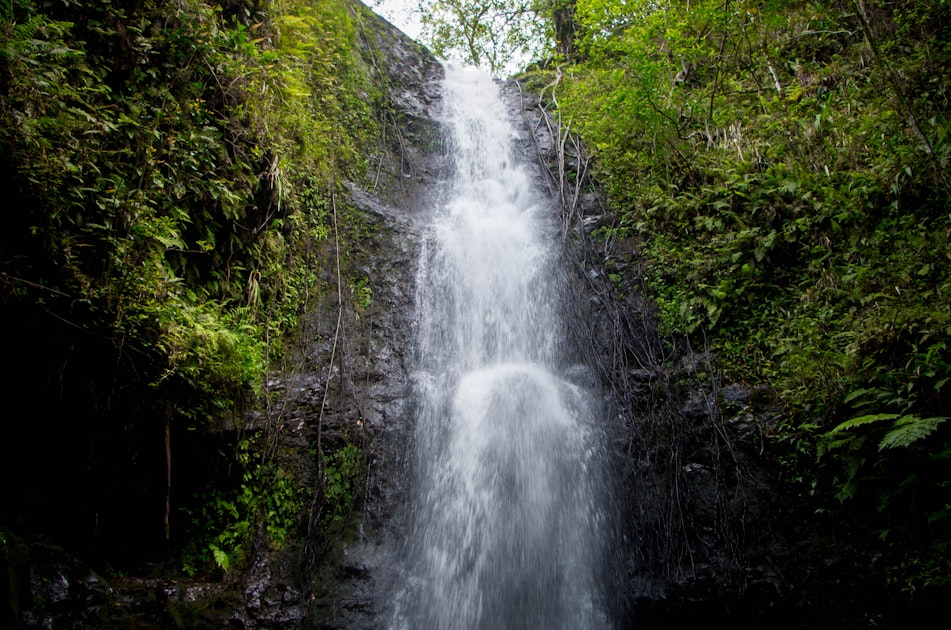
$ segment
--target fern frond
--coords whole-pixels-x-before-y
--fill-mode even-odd
[[[873,390],[865,389],[859,389],[851,392],[843,398],[843,403],[848,403],[859,397],[871,392]]]
[[[860,426],[886,420],[892,420],[900,417],[900,414],[892,414],[887,413],[883,414],[873,414],[860,416],[846,421],[838,425],[830,431],[828,435],[835,434],[839,432],[853,429]]]
[[[14,39],[18,44],[22,44],[34,38],[38,31],[50,22],[49,18],[44,15],[39,14],[31,17],[27,22],[16,24],[13,31],[14,35]]]
[[[888,432],[879,444],[879,451],[889,448],[906,447],[928,436],[942,423],[949,417],[937,417],[923,418],[913,415],[909,415],[901,418],[895,422],[891,431]]]

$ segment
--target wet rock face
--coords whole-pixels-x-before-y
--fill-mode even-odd
[[[443,74],[442,66],[429,51],[403,34],[383,19],[377,17],[362,22],[360,43],[366,57],[371,59],[376,72],[381,73],[389,94],[390,110],[381,114],[388,145],[371,167],[373,171],[362,186],[351,186],[354,201],[369,211],[384,216],[419,217],[429,206],[434,192],[445,177],[448,168],[442,146],[442,133],[439,117],[441,102],[440,84]]]
[[[386,143],[364,181],[348,183],[346,203],[359,214],[364,230],[357,251],[350,251],[347,276],[367,278],[372,298],[364,307],[345,300],[339,335],[335,332],[337,300],[320,300],[308,320],[310,344],[305,351],[305,363],[312,371],[293,377],[304,381],[297,398],[302,436],[312,449],[315,444],[315,421],[320,416],[321,448],[327,454],[345,443],[362,445],[366,471],[358,511],[342,534],[331,540],[309,540],[299,551],[302,561],[303,627],[359,629],[384,627],[382,592],[386,592],[401,535],[398,513],[403,494],[403,477],[407,454],[410,372],[413,365],[415,278],[422,230],[450,166],[443,152],[441,116],[441,83],[443,68],[430,53],[381,19],[363,21],[361,45],[385,79],[392,109],[384,113]],[[336,357],[333,370],[327,370],[332,354]]]
[[[29,550],[29,593],[34,607],[23,611],[23,623],[28,627],[56,627],[64,624],[73,627],[100,627],[109,617],[113,596],[112,589],[90,569],[58,547],[44,544],[32,544]]]
[[[191,627],[217,628],[246,627],[246,616],[243,604],[237,592],[224,582],[186,582],[155,578],[118,578],[106,580],[63,548],[43,543],[32,543],[26,552],[21,566],[28,578],[25,582],[11,585],[20,592],[11,600],[20,610],[20,619],[6,627],[41,628],[69,628],[79,630],[132,627],[145,628]],[[279,614],[292,613],[293,608],[283,607]]]

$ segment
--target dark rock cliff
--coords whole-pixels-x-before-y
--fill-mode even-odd
[[[324,430],[341,436],[356,429],[366,436],[366,477],[363,499],[346,535],[319,548],[304,548],[312,567],[305,574],[311,599],[304,626],[331,628],[379,628],[379,592],[386,589],[387,564],[392,558],[399,533],[394,530],[394,515],[399,505],[407,435],[409,374],[412,364],[416,259],[421,231],[446,172],[440,120],[440,82],[444,71],[435,58],[381,18],[364,23],[364,49],[389,85],[392,109],[388,114],[387,146],[370,186],[349,185],[349,203],[359,210],[373,227],[364,251],[357,253],[363,274],[370,279],[373,299],[366,313],[346,312],[341,333],[344,374],[335,374],[324,415]],[[323,314],[314,314],[320,332],[313,338],[323,340],[309,350],[318,365],[328,365],[336,304],[327,302]],[[322,392],[327,380],[318,376],[313,383]]]

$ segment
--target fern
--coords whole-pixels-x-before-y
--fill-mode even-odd
[[[891,428],[879,444],[879,452],[887,448],[906,447],[931,434],[948,417],[939,417],[921,418],[916,415],[905,415],[890,413],[872,414],[856,417],[839,424],[826,435],[831,436],[844,431],[849,431],[858,427],[890,420],[894,420]],[[829,451],[843,446],[846,441],[838,440],[830,443],[827,447]]]
[[[859,389],[851,392],[843,398],[843,403],[848,403],[854,400],[859,397],[872,392],[874,390],[866,389]]]
[[[224,551],[212,543],[209,547],[218,566],[226,573],[230,570],[231,562],[230,556]]]
[[[894,423],[893,427],[880,442],[879,451],[889,448],[906,447],[926,437],[936,430],[939,425],[949,418],[939,417],[921,418],[915,415],[909,415],[901,418]]]
[[[44,15],[35,15],[25,22],[16,24],[13,29],[14,41],[19,45],[24,44],[34,39],[38,31],[50,23],[50,19]]]
[[[892,420],[900,417],[900,414],[885,413],[883,414],[873,414],[860,416],[846,421],[838,425],[830,431],[828,435],[832,435],[844,431],[850,430],[857,427],[885,420]]]

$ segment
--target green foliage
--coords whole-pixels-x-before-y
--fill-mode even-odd
[[[879,450],[898,447],[905,448],[927,437],[935,431],[941,423],[948,419],[947,417],[920,418],[914,415],[902,417],[895,422],[892,429],[883,437],[879,445]]]
[[[785,448],[783,474],[814,499],[819,509],[834,509],[823,497],[851,498],[854,510],[872,509],[874,517],[857,516],[852,526],[868,523],[922,551],[951,538],[944,518],[908,522],[907,513],[938,515],[947,503],[948,385],[951,374],[951,262],[948,170],[951,80],[943,69],[951,65],[951,9],[946,2],[866,3],[868,33],[851,2],[714,2],[579,0],[577,7],[584,61],[562,68],[555,89],[561,117],[584,138],[624,230],[639,245],[647,270],[647,281],[667,332],[682,331],[714,346],[730,381],[769,383],[782,393],[787,415],[776,438]],[[921,584],[924,577],[905,574],[900,581]]]
[[[259,394],[266,371],[298,329],[299,317],[320,290],[318,269],[326,263],[330,230],[330,196],[342,180],[363,178],[369,154],[381,143],[377,121],[386,85],[363,58],[357,32],[363,9],[345,0],[180,1],[124,3],[78,1],[63,3],[0,3],[0,191],[14,208],[0,238],[0,278],[6,323],[18,328],[26,324],[66,348],[94,342],[104,371],[64,352],[69,373],[51,362],[34,380],[41,399],[73,396],[67,403],[90,426],[71,430],[84,438],[105,429],[130,435],[153,435],[169,419],[182,436],[208,434],[220,418],[236,413],[249,395]],[[201,517],[208,526],[195,571],[215,561],[224,568],[238,566],[248,541],[262,522],[271,541],[280,541],[292,525],[282,517],[297,499],[289,478],[263,463],[248,467],[239,492],[219,489],[210,513]],[[353,281],[356,307],[367,308],[372,297],[366,278]],[[111,453],[89,450],[90,467],[101,465],[104,475]],[[185,437],[172,446],[173,471],[177,452],[188,448]],[[136,471],[151,480],[161,471]]]
[[[850,431],[858,427],[888,420],[893,421],[888,431],[881,439],[878,444],[878,451],[890,448],[905,448],[927,437],[935,431],[939,425],[949,418],[941,417],[921,418],[916,415],[905,415],[884,413],[860,416],[839,424],[829,432],[828,436],[833,436],[843,431]]]
[[[140,13],[128,15],[113,5],[76,6],[83,27],[38,13],[4,24],[0,46],[7,84],[0,112],[4,125],[0,140],[27,192],[31,210],[13,230],[31,246],[15,260],[10,276],[24,279],[16,291],[24,299],[48,299],[49,292],[88,305],[94,322],[76,321],[79,326],[105,327],[122,342],[151,353],[160,369],[146,380],[198,384],[200,396],[233,397],[236,385],[257,383],[263,371],[263,332],[274,340],[289,328],[311,281],[307,267],[316,263],[315,243],[327,238],[324,197],[332,181],[345,175],[358,176],[363,162],[356,147],[369,144],[376,127],[364,95],[372,91],[356,54],[355,32],[345,3],[276,2],[260,23],[227,22],[216,5],[195,1],[167,7],[147,4]],[[55,262],[57,268],[43,273],[30,258],[41,252]]]
[[[364,311],[369,308],[372,302],[372,289],[369,285],[369,278],[362,277],[351,283],[351,291],[354,304],[359,311]]]
[[[513,65],[549,55],[552,41],[552,3],[541,0],[427,0],[420,5],[423,29],[422,38],[438,57],[474,66],[482,66],[494,74],[511,73],[519,69]]]
[[[899,414],[871,414],[857,417],[837,425],[829,434],[834,435],[842,431],[850,430],[865,425],[886,420],[894,420],[901,417]]]
[[[212,487],[207,489],[197,497],[195,503],[200,506],[189,512],[188,541],[182,560],[184,571],[190,575],[209,573],[214,566],[226,573],[239,568],[250,556],[251,546],[259,542],[261,536],[272,548],[281,548],[297,527],[306,493],[283,469],[272,464],[252,463],[250,455],[251,443],[246,439],[239,442],[236,460],[242,467],[240,481],[234,489],[227,491]]]
[[[360,482],[363,477],[364,455],[360,448],[353,444],[348,444],[327,457],[325,472],[326,481],[324,491],[325,502],[324,518],[327,523],[337,525],[341,524],[351,512],[360,488]]]

